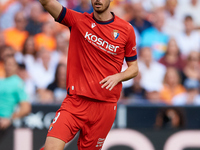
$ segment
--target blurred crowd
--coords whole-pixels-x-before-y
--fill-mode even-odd
[[[138,57],[139,73],[137,77],[131,80],[124,82],[120,102],[126,102],[146,104],[181,105],[200,105],[200,96],[199,92],[200,86],[200,20],[199,16],[200,12],[200,0],[114,0],[111,5],[112,10],[116,15],[129,22],[135,29]],[[54,103],[61,103],[67,94],[66,89],[66,74],[67,56],[70,32],[68,28],[55,22],[53,18],[46,12],[37,0],[1,0],[0,6],[0,80],[4,80],[10,77],[8,72],[16,65],[5,65],[7,59],[11,57],[16,61],[12,61],[18,66],[15,74],[23,80],[24,85],[24,89],[28,96],[27,100],[31,103],[49,104]],[[93,11],[90,0],[58,0],[62,5],[79,12],[86,12],[90,13]],[[126,69],[126,63],[123,64],[122,70]]]

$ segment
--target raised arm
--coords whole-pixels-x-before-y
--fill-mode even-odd
[[[46,10],[56,19],[58,18],[60,13],[62,10],[62,6],[58,1],[54,0],[39,0],[42,5],[45,9]]]

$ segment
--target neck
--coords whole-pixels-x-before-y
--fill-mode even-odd
[[[169,83],[170,88],[171,88],[173,91],[175,87],[176,88],[178,84],[174,83]]]
[[[49,66],[49,63],[45,62],[43,62],[43,65],[46,70],[48,70]]]
[[[19,31],[23,31],[25,30],[21,27],[17,27],[15,28]]]
[[[186,35],[188,35],[188,37],[191,33],[191,31],[186,31]]]
[[[178,55],[178,53],[169,53],[165,56],[172,58],[170,57],[177,57]]]
[[[145,62],[145,65],[148,67],[146,68],[150,68],[150,62]]]
[[[161,27],[157,27],[157,29],[160,33],[162,30],[162,28]]]
[[[9,77],[15,74],[12,73],[7,73],[6,76],[7,79]]]
[[[171,16],[175,16],[173,15],[175,14],[173,10],[171,10],[170,13]]]
[[[113,16],[109,9],[107,10],[106,11],[102,13],[96,13],[98,12],[94,11],[94,18],[100,21],[107,21],[113,18]]]

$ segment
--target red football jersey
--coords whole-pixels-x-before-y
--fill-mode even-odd
[[[99,83],[101,80],[108,76],[121,72],[121,70],[124,58],[125,57],[127,61],[134,61],[137,59],[136,44],[135,35],[133,27],[127,22],[121,19],[113,14],[113,19],[105,22],[99,21],[94,18],[93,13],[90,14],[86,13],[80,13],[63,7],[63,8],[57,20],[59,22],[69,27],[71,31],[68,54],[67,73],[67,88],[68,94],[73,94],[80,95],[95,99],[104,101],[115,102],[119,99],[122,87],[122,83],[117,84],[111,91],[105,88],[102,89]]]

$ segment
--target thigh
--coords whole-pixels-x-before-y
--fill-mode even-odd
[[[55,119],[54,117],[53,121],[49,127],[48,134],[47,133],[47,138],[49,137],[53,137],[61,140],[65,142],[66,143],[73,139],[76,134],[80,129],[79,124],[79,122],[75,116],[69,112],[65,110],[59,110],[56,112]]]
[[[63,150],[65,145],[65,142],[64,141],[54,137],[48,136],[46,139],[44,148],[40,149],[41,150]]]
[[[100,150],[102,147],[107,135],[111,128],[115,119],[117,108],[117,103],[107,103],[101,102],[103,103],[98,103],[93,106],[91,105],[89,114],[90,116],[89,122],[82,128],[79,139],[78,144],[79,150]]]

